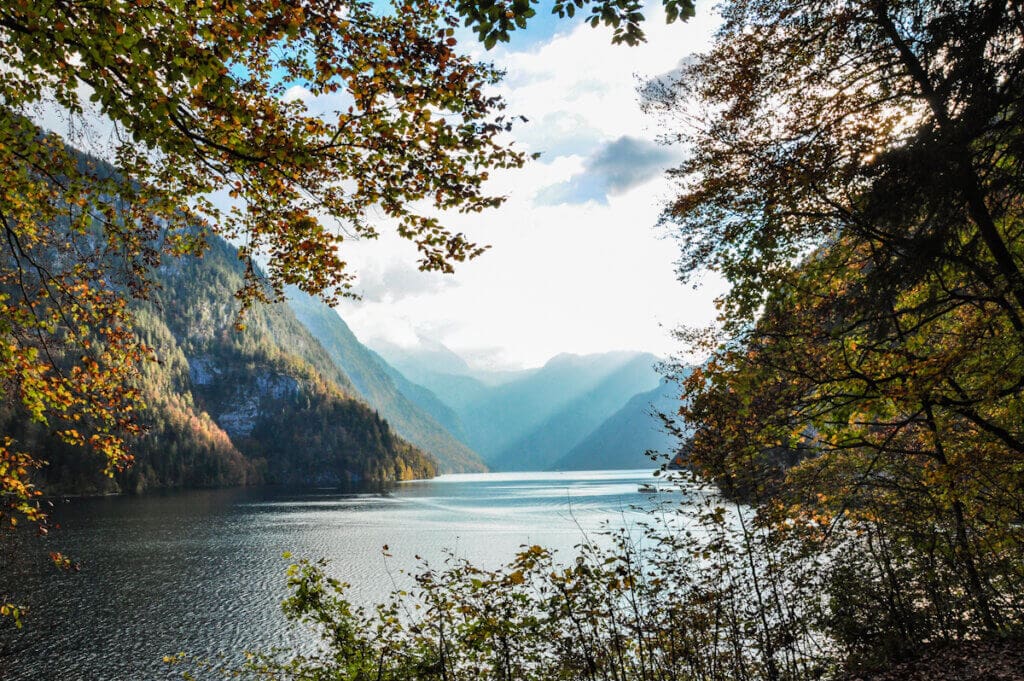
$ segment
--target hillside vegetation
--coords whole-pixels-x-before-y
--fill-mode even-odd
[[[487,467],[475,452],[458,440],[434,417],[435,413],[457,429],[457,418],[426,389],[410,382],[358,341],[347,325],[335,311],[324,303],[296,290],[289,290],[289,305],[303,325],[316,337],[336,366],[343,367],[354,388],[363,399],[374,406],[400,435],[437,458],[440,470],[447,473],[476,472],[485,471]],[[417,398],[416,402],[406,397],[406,392],[413,392]],[[429,410],[420,408],[419,404],[426,404]]]
[[[178,260],[159,269],[151,300],[135,305],[135,332],[153,351],[157,360],[144,362],[139,386],[147,406],[139,418],[146,431],[129,445],[136,461],[112,479],[103,476],[86,451],[51,439],[46,428],[29,422],[21,411],[5,400],[2,413],[3,431],[42,452],[51,465],[43,469],[45,488],[58,493],[96,493],[122,490],[136,492],[159,487],[194,487],[273,483],[329,485],[364,479],[393,480],[430,477],[437,471],[434,459],[397,436],[384,418],[363,402],[353,383],[285,304],[258,306],[245,315],[243,330],[235,328],[240,305],[232,294],[242,283],[243,269],[232,246],[215,239],[203,258]]]

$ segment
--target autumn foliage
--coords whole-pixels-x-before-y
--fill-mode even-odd
[[[816,576],[828,609],[820,625],[849,669],[900,661],[937,643],[1020,634],[1024,587],[1024,324],[1022,139],[1021,98],[1024,81],[1020,4],[1006,1],[759,2],[739,0],[723,4],[724,27],[712,52],[684,68],[681,77],[649,86],[650,107],[666,115],[688,114],[684,137],[692,153],[674,173],[681,191],[663,217],[680,228],[684,278],[709,268],[725,274],[734,287],[722,300],[722,333],[688,335],[712,354],[685,382],[682,413],[695,431],[686,448],[692,465],[734,497],[757,505],[759,523],[781,537],[799,537],[808,555],[825,558]]]
[[[503,102],[488,92],[499,73],[457,52],[452,30],[458,21],[449,9],[428,1],[411,0],[379,13],[367,2],[327,1],[187,2],[176,0],[90,2],[17,0],[0,6],[0,220],[4,230],[0,255],[0,371],[5,413],[14,410],[112,476],[132,462],[131,439],[140,432],[142,364],[155,357],[134,332],[131,299],[146,299],[153,285],[152,273],[166,258],[202,255],[210,233],[238,239],[247,275],[236,292],[245,310],[254,302],[278,299],[286,284],[332,299],[346,293],[352,280],[340,247],[347,238],[374,238],[385,224],[417,245],[422,269],[446,270],[484,250],[462,234],[449,232],[435,215],[438,210],[479,211],[503,202],[482,189],[490,169],[519,166],[524,159],[502,141],[511,121],[502,115]],[[33,473],[46,463],[22,441],[8,436],[0,440],[0,517],[8,527],[22,518],[43,522]],[[94,163],[69,147],[86,143],[112,165]],[[59,133],[40,128],[39,120],[62,120]]]

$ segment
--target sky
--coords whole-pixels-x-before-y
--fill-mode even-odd
[[[418,272],[414,246],[387,234],[377,241],[349,244],[346,257],[359,277],[356,289],[363,299],[343,302],[337,310],[361,340],[371,345],[381,339],[403,346],[414,345],[420,336],[440,341],[481,370],[533,367],[562,352],[585,354],[616,350],[641,350],[664,356],[682,350],[669,332],[681,324],[704,325],[715,319],[713,300],[724,289],[720,281],[708,275],[699,291],[676,280],[674,263],[678,256],[677,244],[656,224],[661,208],[672,193],[663,171],[678,162],[679,150],[657,144],[660,122],[641,113],[637,89],[643,79],[672,71],[686,55],[706,48],[716,21],[703,1],[694,20],[668,25],[653,11],[645,27],[649,42],[637,47],[611,45],[609,28],[550,20],[542,9],[533,23],[508,44],[487,52],[468,35],[464,47],[507,71],[499,90],[508,103],[508,111],[529,119],[511,132],[518,148],[543,155],[522,169],[493,173],[489,190],[509,197],[501,208],[470,216],[444,216],[449,226],[492,248],[478,259],[457,266],[455,275]]]
[[[336,308],[358,337],[372,347],[379,340],[410,348],[422,337],[446,345],[476,368],[500,370],[533,367],[560,353],[588,354],[619,350],[647,351],[663,357],[684,351],[670,333],[681,325],[705,326],[715,320],[714,300],[725,288],[715,276],[705,275],[698,291],[675,280],[676,244],[665,228],[656,227],[661,208],[673,193],[663,171],[679,162],[680,151],[657,143],[662,123],[641,112],[638,89],[646,79],[671,72],[684,58],[707,47],[717,22],[706,2],[699,2],[695,19],[666,25],[658,4],[647,11],[647,42],[637,47],[611,45],[611,29],[553,18],[543,4],[525,31],[514,32],[512,41],[487,52],[468,30],[460,36],[461,48],[507,72],[497,90],[507,102],[507,112],[528,118],[510,133],[516,148],[542,156],[521,169],[492,172],[487,191],[508,197],[503,207],[475,215],[443,215],[444,225],[492,248],[476,260],[458,264],[454,275],[418,272],[416,247],[382,226],[380,240],[346,243],[344,257],[358,278],[355,290],[362,299],[343,302]],[[72,142],[100,156],[87,140],[109,138],[101,115],[92,116],[96,131],[75,135],[60,110],[43,107],[38,116],[44,126],[67,135]],[[302,98],[310,109],[321,113],[349,106],[344,93],[313,100],[298,87],[286,96]]]

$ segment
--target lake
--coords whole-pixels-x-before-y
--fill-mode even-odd
[[[163,656],[181,651],[200,657],[308,643],[308,633],[289,628],[278,607],[286,592],[284,570],[296,558],[328,558],[330,573],[351,585],[350,600],[367,605],[380,601],[406,579],[400,572],[416,569],[418,556],[439,565],[447,550],[489,568],[507,562],[523,544],[542,544],[570,559],[574,546],[588,538],[599,541],[602,526],[633,526],[656,503],[681,503],[682,494],[639,494],[638,483],[653,480],[650,470],[553,473],[446,475],[432,480],[334,490],[260,488],[177,492],[150,496],[76,499],[57,504],[52,517],[61,526],[46,541],[27,541],[0,558],[0,590],[33,607],[24,629],[1,639],[0,676],[5,679],[142,679],[181,678],[162,663]],[[80,572],[64,574],[46,566],[46,551],[61,550],[82,564]],[[382,555],[385,543],[392,557]]]

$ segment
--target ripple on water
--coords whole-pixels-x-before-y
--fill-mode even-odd
[[[420,556],[435,565],[443,562],[447,551],[491,568],[507,561],[524,545],[539,543],[565,555],[604,523],[621,524],[638,518],[630,506],[652,504],[652,500],[637,493],[637,483],[651,479],[648,471],[586,473],[461,475],[399,484],[382,494],[380,489],[340,492],[267,489],[200,491],[135,498],[82,499],[58,506],[54,515],[64,528],[40,547],[18,552],[16,557],[0,557],[0,579],[12,580],[0,588],[30,601],[34,612],[25,629],[3,638],[7,679],[179,679],[181,673],[162,664],[162,656],[184,650],[198,657],[234,656],[247,649],[267,650],[277,646],[312,648],[316,643],[307,632],[289,628],[278,606],[284,595],[285,550],[297,557],[328,558],[332,575],[351,584],[350,597],[357,604],[372,605],[397,588],[407,586]],[[62,574],[47,568],[45,552],[58,549],[75,557],[84,567],[79,574]],[[389,544],[389,559],[381,552]]]

